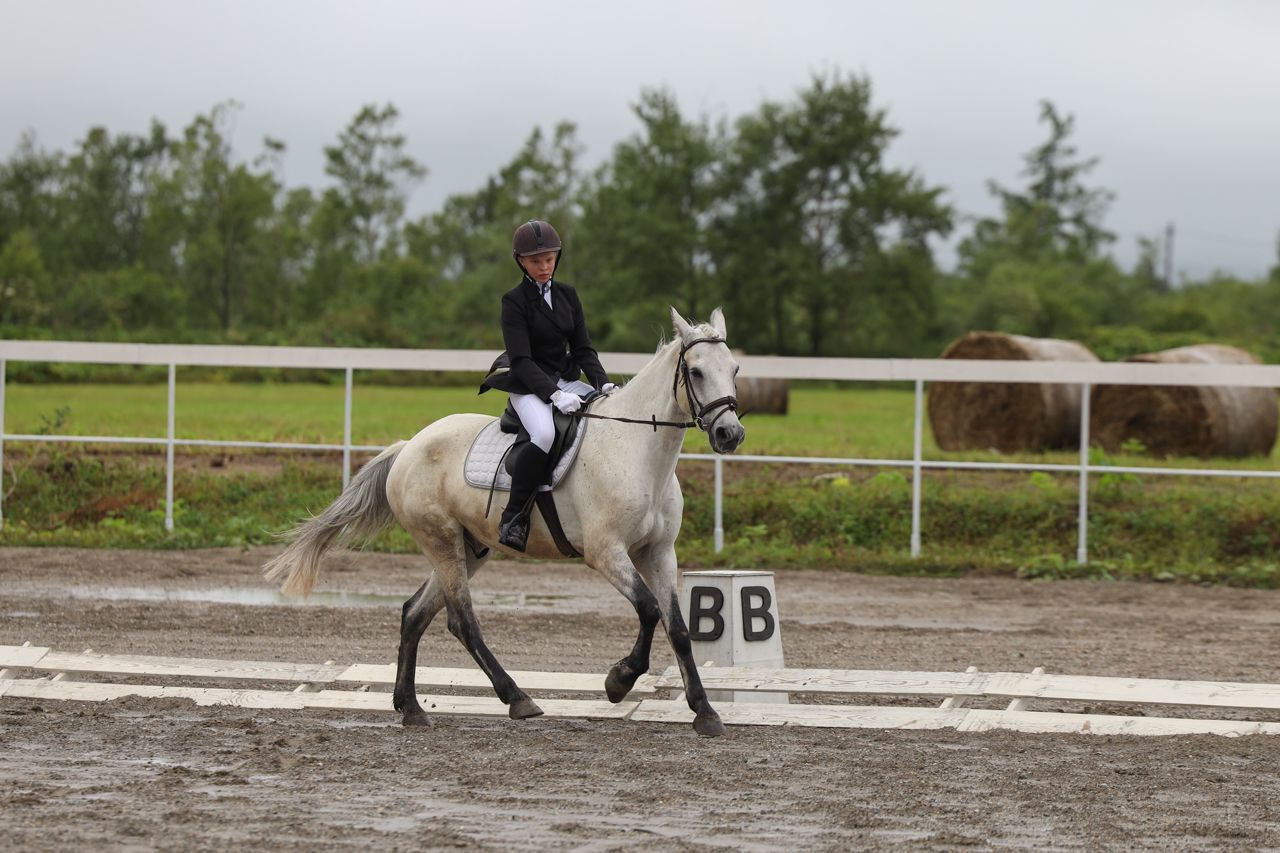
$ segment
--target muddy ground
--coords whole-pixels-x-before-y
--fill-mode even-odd
[[[402,729],[390,714],[200,708],[186,701],[129,699],[100,704],[0,699],[0,850],[504,850],[619,851],[802,850],[1280,850],[1280,737],[1137,737],[731,727],[726,738],[702,741],[685,725],[438,717],[435,729]],[[1280,682],[1280,592],[1175,585],[874,577],[835,572],[779,572],[776,580],[785,653],[789,666],[918,670],[1024,670],[1169,678]],[[119,552],[0,548],[0,643],[46,645],[58,650],[313,662],[392,662],[399,615],[392,596],[406,596],[422,581],[422,560],[406,555],[347,555],[330,560],[319,590],[368,594],[360,606],[241,604],[182,600],[268,590],[256,570],[274,551]],[[629,648],[636,624],[621,598],[583,566],[501,562],[486,567],[474,584],[488,641],[510,668],[602,672]],[[424,638],[422,664],[470,665],[465,653],[437,622]],[[654,669],[671,661],[664,645]]]

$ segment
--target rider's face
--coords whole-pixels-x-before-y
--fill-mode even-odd
[[[522,266],[531,278],[541,284],[549,281],[554,270],[557,252],[551,251],[523,257],[519,259]]]

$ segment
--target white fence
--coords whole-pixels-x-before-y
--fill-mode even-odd
[[[726,461],[910,468],[912,472],[912,520],[910,546],[912,557],[920,553],[922,470],[929,469],[1036,471],[1079,474],[1079,496],[1077,561],[1087,563],[1088,480],[1090,471],[1125,474],[1278,478],[1280,471],[1191,468],[1093,466],[1089,464],[1089,394],[1091,385],[1138,385],[1280,387],[1280,365],[1205,365],[1077,362],[813,358],[739,356],[743,377],[860,381],[913,381],[915,386],[914,442],[912,460],[696,454],[681,454],[681,460],[712,461],[715,468],[714,545],[717,553],[723,549],[723,466]],[[174,450],[177,446],[260,448],[343,451],[343,488],[349,481],[351,451],[379,451],[384,448],[351,444],[352,384],[354,369],[486,372],[498,352],[478,350],[424,350],[127,344],[32,341],[0,341],[0,426],[4,416],[5,369],[7,361],[155,365],[169,366],[167,438],[0,434],[0,463],[5,441],[43,441],[161,445],[167,447],[166,529],[172,530]],[[1078,384],[1083,398],[1079,464],[965,462],[923,459],[923,383],[938,381]],[[328,369],[345,371],[344,439],[341,445],[179,439],[174,435],[176,370],[178,366]],[[616,375],[635,375],[653,356],[641,353],[601,353],[606,371]]]

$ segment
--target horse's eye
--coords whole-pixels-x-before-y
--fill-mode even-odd
[[[691,368],[690,373],[693,378],[699,380],[703,378],[703,374],[701,370],[697,368]]]

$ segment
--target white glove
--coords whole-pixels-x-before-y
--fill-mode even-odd
[[[619,387],[615,384],[610,382],[604,384],[601,389],[601,393],[607,394],[617,389]]]
[[[561,390],[558,390],[552,394],[552,404],[562,413],[566,414],[577,411],[581,408],[582,402],[581,398],[574,394],[567,393]]]

